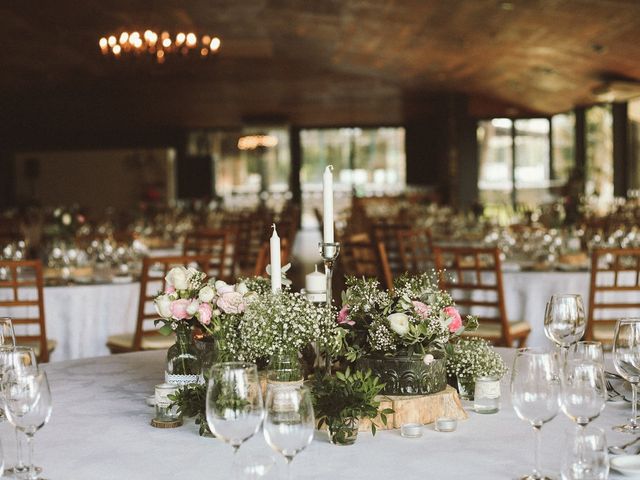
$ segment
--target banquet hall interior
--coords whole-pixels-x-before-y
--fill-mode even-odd
[[[575,423],[606,432],[612,479],[627,467],[615,464],[613,450],[637,434],[634,414],[621,433],[609,427],[627,422],[640,378],[640,325],[625,320],[640,317],[640,5],[637,0],[134,0],[61,2],[4,2],[0,9],[0,404],[7,405],[0,427],[1,463],[8,478],[40,478],[17,448],[36,433],[10,414],[14,392],[2,381],[2,374],[19,376],[7,352],[24,347],[47,375],[53,401],[37,435],[35,462],[52,478],[176,478],[181,473],[200,478],[217,467],[228,478],[289,478],[419,478],[423,471],[435,478],[513,478],[527,471],[534,450],[513,440],[551,421],[527,417],[516,394],[522,380],[520,348],[560,351],[558,363],[571,365],[583,343],[598,344],[608,403],[584,423],[562,401],[566,377],[556,393],[564,414],[543,430],[541,469],[567,479],[610,478],[566,470],[564,434]],[[265,390],[263,429],[231,460],[231,448],[198,436],[199,429],[229,442],[209,408],[218,366],[237,359],[270,373],[291,353],[306,379],[337,372],[323,387],[370,368],[384,386],[372,385],[392,421],[360,411],[359,467],[341,450],[329,450],[335,425],[317,385],[311,388],[316,421],[323,417],[330,435],[316,432],[314,442],[289,466],[279,454],[270,426],[269,393]],[[463,350],[468,345],[505,367],[471,374],[477,398],[481,379],[497,378],[498,415],[482,415],[462,387]],[[406,385],[432,373],[441,359],[444,383],[434,391]],[[493,449],[471,448],[459,465],[453,452],[490,434]],[[375,366],[406,354],[418,367]],[[623,450],[640,476],[640,457],[634,443]],[[158,414],[163,385],[171,391],[171,407]],[[184,365],[186,344],[195,350],[196,371]],[[421,439],[410,442],[407,425],[417,425]],[[366,429],[377,417],[380,431],[374,438]],[[87,440],[76,451],[62,454],[64,446]],[[537,464],[531,479],[545,478]],[[449,435],[445,420],[459,422]],[[430,449],[429,463],[417,459]],[[104,430],[103,446],[94,435]],[[403,462],[389,462],[390,451]]]

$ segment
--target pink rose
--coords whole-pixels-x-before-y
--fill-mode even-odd
[[[168,285],[167,285],[165,289],[165,294],[170,294],[175,293],[176,290],[175,287]]]
[[[234,314],[242,313],[245,309],[245,304],[243,295],[237,292],[228,292],[230,293],[225,293],[220,296],[215,304],[225,313]]]
[[[179,320],[184,319],[188,317],[187,310],[188,307],[191,302],[187,299],[180,299],[172,302],[170,306],[171,313],[174,319]]]
[[[338,324],[342,325],[346,324],[347,325],[355,325],[355,321],[349,319],[348,315],[349,313],[349,307],[348,305],[344,305],[340,311],[338,315],[338,319],[337,320]]]
[[[449,331],[454,333],[462,327],[462,319],[457,309],[452,306],[444,308],[444,313],[451,319],[451,323],[449,325]]]
[[[201,303],[199,306],[197,315],[200,323],[204,325],[210,325],[211,319],[213,313],[213,309],[209,303]]]
[[[417,314],[423,319],[427,319],[430,314],[431,310],[431,307],[419,301],[412,301],[412,303],[414,307]]]

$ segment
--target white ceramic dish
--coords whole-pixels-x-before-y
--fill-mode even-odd
[[[610,464],[611,468],[624,475],[627,476],[640,478],[640,455],[620,455],[618,456],[614,456],[610,458]]]

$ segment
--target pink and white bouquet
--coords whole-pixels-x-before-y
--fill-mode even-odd
[[[182,326],[198,327],[205,332],[212,335],[219,329],[219,319],[226,315],[238,315],[243,313],[251,301],[257,299],[257,294],[250,291],[245,283],[230,285],[220,280],[211,279],[206,282],[206,274],[194,268],[181,266],[170,269],[165,278],[166,286],[164,292],[159,293],[154,299],[154,303],[157,313],[161,318],[157,321],[164,324],[160,331],[165,335]]]
[[[472,316],[461,317],[451,297],[447,292],[440,290],[430,274],[426,273],[418,276],[402,276],[395,282],[393,291],[384,291],[379,288],[379,282],[374,279],[347,278],[347,289],[342,295],[342,307],[337,317],[337,322],[346,332],[344,337],[347,360],[354,361],[364,354],[378,354],[382,355],[399,353],[423,355],[425,362],[434,359],[430,352],[439,351],[446,351],[450,342],[455,340],[466,330],[477,329],[477,318]]]

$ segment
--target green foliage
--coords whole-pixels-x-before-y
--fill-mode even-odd
[[[186,417],[194,417],[196,425],[199,425],[199,434],[202,436],[211,434],[206,418],[206,393],[207,387],[203,384],[189,384],[179,389],[173,394],[168,397],[172,402],[172,407],[177,406],[179,413]]]
[[[343,372],[336,372],[335,376],[327,376],[316,379],[313,384],[313,393],[314,407],[319,428],[326,424],[333,432],[338,431],[339,435],[347,436],[347,432],[340,432],[346,419],[353,418],[365,418],[374,419],[379,415],[383,424],[387,425],[387,415],[393,413],[392,409],[379,409],[380,402],[374,399],[384,387],[377,377],[369,370],[365,372],[361,371],[351,372],[349,367]],[[376,434],[376,425],[372,420],[371,427],[372,433]]]

